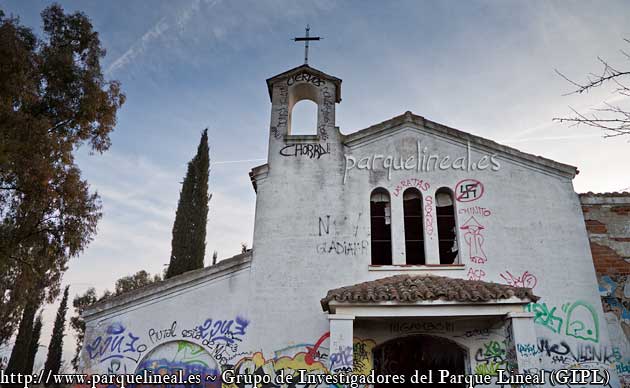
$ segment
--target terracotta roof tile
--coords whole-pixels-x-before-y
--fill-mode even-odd
[[[538,300],[538,296],[534,295],[531,289],[481,281],[469,280],[430,275],[398,275],[330,290],[320,302],[324,311],[329,311],[329,303],[332,301],[354,303],[375,303],[389,301],[404,303],[414,303],[420,301],[442,300],[464,302],[485,302],[516,297],[534,302]]]
[[[630,197],[630,191],[612,192],[595,193],[590,191],[588,192],[579,194],[580,197]]]

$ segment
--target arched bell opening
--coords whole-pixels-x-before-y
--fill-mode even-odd
[[[289,89],[288,114],[288,135],[317,135],[320,97],[318,88],[311,84],[302,83],[292,85]]]

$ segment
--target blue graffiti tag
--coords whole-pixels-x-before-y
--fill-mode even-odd
[[[211,343],[224,342],[228,344],[232,344],[236,341],[242,341],[242,337],[246,334],[246,329],[250,322],[244,318],[238,316],[233,320],[214,320],[210,318],[205,321],[201,326],[197,327],[201,337],[204,341],[204,343]]]
[[[139,338],[129,331],[125,332],[125,327],[119,323],[114,323],[106,328],[106,335],[96,337],[91,343],[86,345],[87,352],[90,359],[97,359],[101,362],[111,359],[121,359],[126,358],[137,362],[141,354],[148,348],[143,344],[138,344]]]

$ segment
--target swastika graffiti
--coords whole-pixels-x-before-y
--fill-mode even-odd
[[[474,179],[466,179],[457,183],[455,187],[455,192],[457,201],[462,202],[471,202],[481,198],[484,192],[484,187],[482,183]]]

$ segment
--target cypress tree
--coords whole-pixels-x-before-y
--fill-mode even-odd
[[[206,231],[209,197],[208,193],[209,155],[207,129],[203,131],[196,155],[188,164],[187,172],[183,182],[172,232],[172,248],[169,266],[165,278],[169,278],[191,270],[203,268],[204,264]]]
[[[25,305],[20,322],[18,332],[6,370],[7,373],[27,373],[28,360],[33,332],[33,323],[35,315],[39,305],[36,301],[29,300],[29,302]]]
[[[50,371],[54,374],[59,373],[62,361],[63,341],[65,325],[65,319],[66,315],[69,290],[69,286],[66,286],[55,320],[46,360],[44,368],[46,372]]]
[[[31,374],[33,370],[35,358],[39,347],[39,342],[41,333],[42,325],[42,317],[41,312],[35,320],[32,331],[32,335],[30,343],[28,356],[25,371],[24,373]]]

